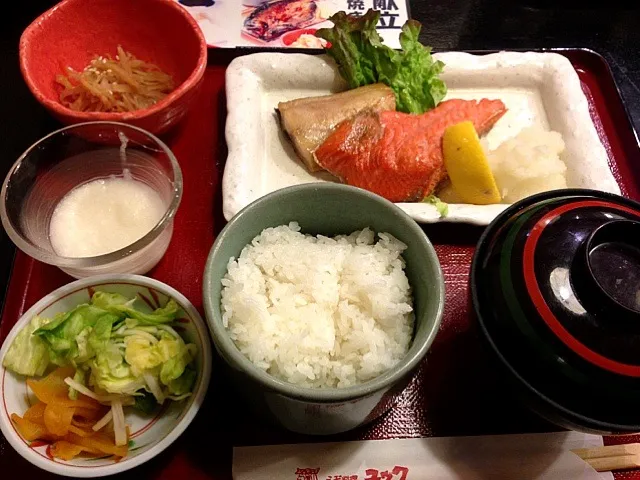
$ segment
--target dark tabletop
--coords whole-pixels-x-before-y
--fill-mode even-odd
[[[525,48],[582,47],[593,49],[603,55],[610,65],[636,130],[640,129],[640,7],[628,8],[623,0],[594,1],[556,0],[411,0],[411,16],[424,24],[421,41],[438,51]],[[58,126],[32,97],[22,80],[18,64],[18,40],[23,29],[42,12],[53,5],[55,1],[25,0],[11,3],[11,10],[6,9],[0,20],[0,96],[2,103],[0,126],[0,174],[2,179],[10,166],[29,145]],[[0,298],[4,297],[5,283],[12,261],[13,249],[3,229],[0,234]]]

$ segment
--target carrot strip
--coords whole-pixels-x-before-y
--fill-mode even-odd
[[[74,413],[74,408],[70,408],[53,404],[47,404],[44,413],[44,425],[50,433],[60,436],[66,435],[69,431]]]

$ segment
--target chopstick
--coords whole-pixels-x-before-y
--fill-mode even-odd
[[[629,444],[615,445],[594,448],[576,449],[572,451],[593,467],[598,472],[637,468],[640,467],[640,443]]]

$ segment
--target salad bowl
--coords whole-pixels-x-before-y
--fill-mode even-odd
[[[178,305],[178,324],[175,328],[185,340],[196,345],[197,351],[194,361],[197,372],[191,395],[182,401],[172,401],[156,407],[151,413],[144,414],[132,408],[125,410],[125,421],[130,430],[128,455],[121,459],[112,456],[92,457],[79,456],[67,462],[51,456],[51,446],[39,440],[28,442],[19,433],[11,418],[11,414],[23,415],[26,410],[35,403],[35,398],[28,388],[25,377],[0,366],[0,431],[15,450],[27,460],[38,467],[53,473],[73,477],[100,477],[126,471],[147,461],[159,454],[179,437],[193,420],[203,402],[209,382],[211,369],[211,350],[206,325],[193,305],[181,294],[171,287],[156,280],[136,275],[102,275],[75,281],[52,292],[33,305],[18,321],[10,331],[0,349],[0,360],[4,362],[10,347],[22,329],[28,325],[34,317],[50,318],[61,312],[66,312],[83,303],[88,303],[95,292],[114,293],[137,299],[135,305],[139,311],[148,313],[163,306],[172,298]]]

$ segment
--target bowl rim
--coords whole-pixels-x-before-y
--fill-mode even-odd
[[[303,401],[323,403],[345,402],[358,399],[388,388],[415,369],[422,360],[431,346],[439,330],[443,315],[445,300],[445,291],[444,278],[437,254],[430,240],[420,226],[406,213],[396,205],[380,196],[360,188],[330,182],[314,182],[282,188],[261,197],[240,210],[221,231],[211,249],[206,262],[203,284],[203,300],[206,318],[214,344],[228,364],[227,358],[231,358],[239,368],[255,382],[268,390],[287,397]],[[337,191],[346,192],[351,195],[364,197],[393,212],[397,218],[423,245],[433,260],[431,271],[436,290],[437,298],[436,318],[423,343],[413,351],[414,343],[400,362],[382,374],[366,382],[348,387],[328,389],[318,389],[299,386],[277,378],[260,369],[241,353],[229,336],[223,324],[219,306],[213,300],[211,293],[214,281],[212,274],[217,253],[229,235],[230,231],[255,209],[280,197],[295,194],[302,191],[314,192],[317,196],[329,195]]]
[[[478,321],[483,336],[502,365],[518,382],[518,384],[548,407],[581,424],[596,428],[603,432],[640,432],[640,425],[625,425],[599,420],[567,408],[536,388],[515,369],[495,342],[488,328],[480,308],[480,303],[475,280],[478,274],[482,255],[487,248],[491,236],[509,219],[519,211],[545,200],[578,197],[591,197],[601,198],[617,202],[621,200],[633,203],[640,207],[639,203],[625,197],[607,192],[590,189],[569,188],[539,193],[525,198],[511,205],[497,216],[482,233],[476,245],[469,275],[469,287],[473,309]]]
[[[196,21],[183,7],[173,0],[156,0],[157,3],[162,3],[171,8],[191,26],[199,41],[199,52],[195,67],[187,78],[164,98],[150,107],[130,112],[81,112],[70,109],[59,102],[49,99],[37,88],[29,67],[30,62],[26,54],[28,43],[36,33],[39,26],[53,16],[57,14],[58,10],[66,8],[69,4],[78,3],[85,3],[84,0],[63,0],[34,19],[21,35],[19,43],[19,59],[20,69],[26,84],[31,92],[44,106],[57,114],[83,122],[100,120],[115,121],[123,121],[142,120],[157,114],[184,96],[203,78],[207,64],[208,47],[204,34]]]
[[[172,150],[161,140],[153,134],[139,127],[121,122],[105,121],[76,123],[56,130],[41,138],[27,148],[12,165],[3,181],[0,191],[0,220],[7,234],[17,247],[38,260],[64,268],[90,268],[105,265],[127,257],[132,254],[141,250],[150,244],[170,225],[174,218],[181,202],[183,191],[183,178],[180,165]],[[6,206],[6,199],[9,182],[12,176],[31,152],[37,149],[39,145],[56,135],[65,134],[76,129],[88,126],[101,126],[99,125],[123,129],[132,129],[156,142],[167,156],[171,164],[173,175],[173,194],[169,205],[162,216],[150,231],[134,242],[117,250],[103,254],[89,257],[66,257],[44,250],[23,237],[15,227],[9,218]]]
[[[39,300],[22,315],[8,333],[0,349],[0,375],[3,376],[6,371],[1,362],[11,342],[21,328],[38,312],[54,304],[67,295],[79,289],[113,283],[126,283],[155,289],[174,299],[190,316],[202,342],[199,346],[203,355],[202,370],[194,390],[193,397],[188,409],[167,435],[143,453],[117,463],[89,468],[60,463],[41,456],[28,446],[25,442],[10,425],[9,412],[4,409],[4,405],[0,405],[0,430],[11,446],[25,459],[39,468],[56,474],[81,478],[86,478],[110,475],[123,472],[145,463],[165,450],[183,433],[193,420],[203,403],[210,381],[212,366],[212,351],[206,323],[192,303],[182,294],[172,287],[152,278],[131,274],[107,274],[94,276],[71,282],[51,292]]]

